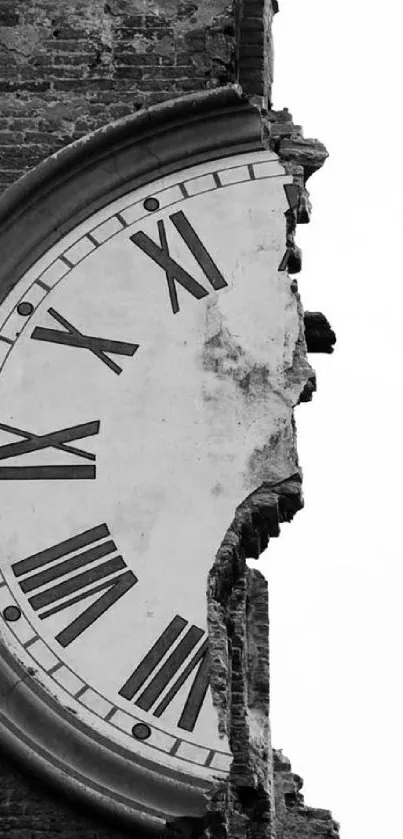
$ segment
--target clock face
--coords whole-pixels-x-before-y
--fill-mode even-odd
[[[280,388],[285,369],[291,364],[299,323],[288,276],[280,269],[286,246],[286,185],[292,183],[274,153],[265,150],[202,164],[165,177],[123,196],[74,228],[28,270],[0,306],[0,604],[2,641],[43,689],[71,716],[106,741],[164,767],[206,780],[227,773],[230,761],[228,743],[220,737],[209,688],[206,619],[206,577],[237,505],[265,479],[263,448],[289,410],[279,397],[275,415],[268,402],[267,376]]]

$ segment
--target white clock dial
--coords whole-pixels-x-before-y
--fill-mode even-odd
[[[284,214],[288,208],[284,186],[292,182],[272,151],[261,151],[200,165],[166,177],[122,197],[76,227],[29,269],[0,307],[0,488],[1,568],[0,601],[3,641],[61,705],[105,737],[168,768],[180,765],[183,771],[205,778],[227,771],[230,759],[228,743],[220,739],[208,684],[208,658],[205,591],[208,571],[238,503],[264,480],[263,458],[257,456],[298,396],[299,381],[290,384],[288,405],[278,396],[275,418],[266,401],[284,384],[285,369],[290,368],[299,326],[295,300],[280,264],[286,247]],[[262,376],[261,386],[248,391],[250,375]]]

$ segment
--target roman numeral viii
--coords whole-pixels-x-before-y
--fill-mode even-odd
[[[145,232],[139,231],[130,237],[131,241],[145,253],[165,271],[172,310],[174,314],[180,310],[175,282],[177,282],[195,298],[200,299],[209,294],[208,290],[202,285],[186,270],[170,256],[164,220],[157,221],[160,244],[156,244]],[[208,281],[214,290],[219,290],[228,285],[209,253],[183,212],[179,211],[170,215],[169,218],[203,271]]]
[[[196,626],[191,626],[177,644],[178,639],[189,622],[177,615],[169,624],[118,693],[129,701],[135,698],[135,704],[143,710],[150,711],[155,716],[160,717],[193,671],[198,668],[188,693],[178,723],[178,727],[188,731],[193,731],[206,694],[209,682],[209,654],[207,637],[194,653],[199,642],[206,633]],[[188,662],[178,677],[174,679],[179,669]],[[170,654],[163,664],[160,663],[170,649]],[[143,687],[151,675],[151,680]]]
[[[99,434],[100,421],[92,421],[46,434],[40,435],[5,424],[0,422],[0,430],[22,437],[23,440],[0,446],[0,461],[48,448],[57,449],[90,461],[95,461],[95,455],[84,450],[68,445],[72,441]],[[73,465],[60,465],[0,466],[0,480],[28,480],[79,479],[94,479],[96,475],[96,467],[77,463]]]
[[[70,644],[109,609],[129,590],[136,584],[138,578],[127,567],[122,557],[118,555],[100,563],[97,561],[117,551],[115,543],[109,539],[110,532],[106,524],[101,524],[47,549],[35,554],[12,565],[13,572],[18,579],[21,590],[26,594],[36,592],[29,597],[28,601],[40,619],[45,619],[64,609],[99,592],[105,591],[55,637],[64,648]],[[82,568],[86,569],[79,573],[73,573]]]

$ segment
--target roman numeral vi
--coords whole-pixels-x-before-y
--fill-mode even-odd
[[[105,592],[57,635],[56,639],[64,648],[70,644],[109,609],[129,590],[136,584],[138,578],[127,567],[121,556],[115,556],[99,564],[98,560],[116,552],[117,548],[113,540],[103,541],[111,535],[106,524],[101,524],[18,562],[12,565],[13,572],[18,579],[21,590],[26,594],[34,592],[28,599],[31,606],[41,619],[45,619],[54,614],[101,591]],[[87,569],[77,574],[72,573],[82,568]],[[69,556],[61,562],[57,562],[63,557]],[[53,585],[42,588],[49,583]],[[106,580],[112,574],[116,575]],[[81,552],[82,547],[87,549]]]
[[[118,693],[129,701],[135,698],[135,704],[144,710],[152,712],[154,716],[160,717],[193,671],[198,668],[190,688],[178,722],[178,727],[188,731],[193,731],[206,694],[209,682],[209,654],[207,638],[192,656],[194,650],[200,640],[206,633],[196,626],[191,626],[176,645],[177,640],[189,622],[177,615],[169,624]],[[172,682],[178,670],[186,661],[187,663],[179,676]],[[159,666],[166,653],[172,649],[171,655]],[[145,688],[141,690],[150,676],[153,676]]]

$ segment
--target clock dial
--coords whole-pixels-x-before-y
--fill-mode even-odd
[[[123,196],[75,227],[30,268],[0,306],[0,428],[1,566],[0,599],[2,640],[42,686],[69,713],[110,742],[159,764],[206,780],[227,771],[230,760],[228,743],[219,736],[209,688],[205,590],[208,571],[238,503],[265,478],[252,456],[276,428],[266,411],[264,371],[269,366],[274,383],[292,363],[293,344],[283,338],[299,329],[295,305],[281,266],[286,246],[287,176],[274,153],[263,150],[202,164],[165,177]],[[262,376],[261,386],[248,393],[248,375]]]

